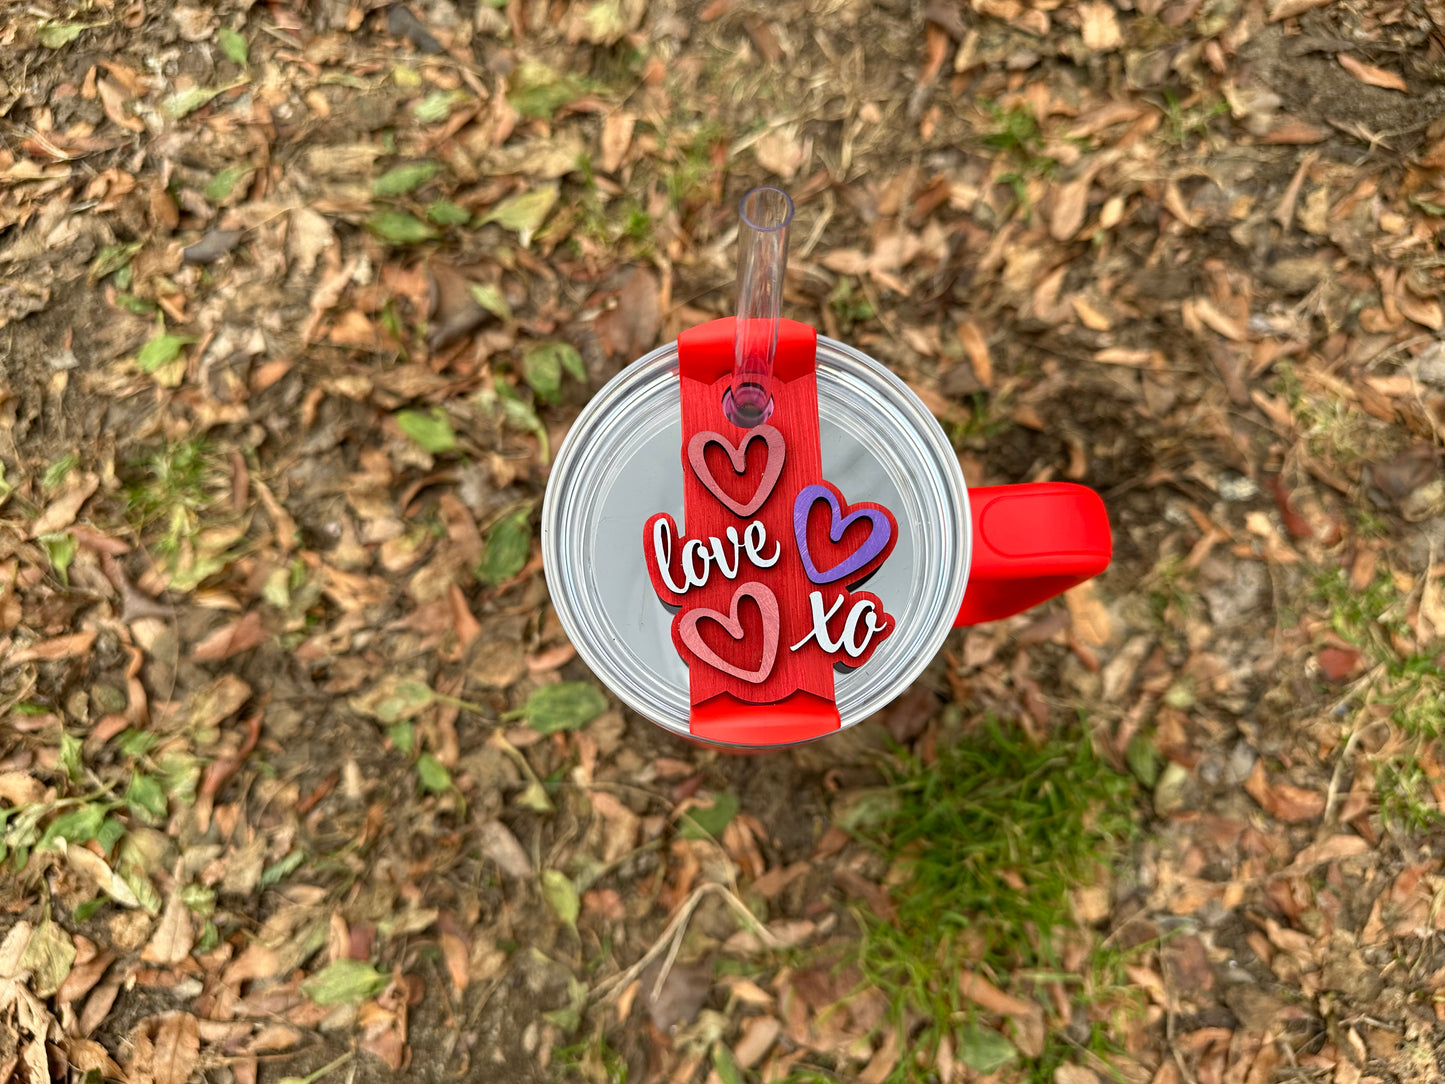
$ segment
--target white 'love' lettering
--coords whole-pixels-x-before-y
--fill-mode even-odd
[[[769,568],[777,563],[781,554],[781,544],[775,542],[771,557],[762,556],[767,540],[766,529],[760,521],[751,521],[740,535],[735,527],[729,526],[726,531],[727,544],[715,535],[706,540],[690,539],[683,545],[679,562],[684,582],[680,587],[672,577],[672,558],[674,541],[672,520],[662,515],[655,522],[653,528],[653,545],[656,564],[664,584],[673,594],[681,595],[691,588],[705,586],[714,564],[728,580],[736,579],[743,554],[756,568]],[[731,547],[731,566],[728,562],[728,543]]]

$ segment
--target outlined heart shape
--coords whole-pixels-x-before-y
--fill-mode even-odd
[[[786,454],[784,438],[779,430],[769,425],[760,425],[748,431],[740,445],[735,446],[721,434],[715,431],[700,431],[694,434],[688,444],[687,454],[689,464],[697,477],[713,496],[738,516],[747,517],[756,512],[771,494],[782,472]],[[708,444],[714,443],[723,448],[736,474],[745,474],[747,467],[747,449],[753,441],[760,439],[766,443],[768,454],[762,477],[751,499],[745,503],[736,501],[724,492],[706,463],[705,452]]]
[[[863,569],[882,554],[887,552],[893,539],[894,529],[890,514],[878,505],[860,505],[844,516],[842,509],[841,496],[832,485],[815,483],[802,488],[795,499],[793,516],[795,537],[806,575],[813,584],[824,584],[839,581]],[[836,565],[824,570],[816,568],[808,544],[808,518],[814,504],[819,500],[827,501],[831,511],[831,521],[828,536],[833,543],[840,543],[847,528],[860,519],[868,519],[872,525],[869,536],[860,547]]]
[[[753,581],[738,585],[732,597],[730,614],[706,608],[691,609],[682,614],[678,626],[678,634],[683,644],[701,661],[737,679],[755,684],[766,681],[776,662],[780,633],[780,615],[778,602],[773,592],[761,583]],[[749,671],[729,663],[705,644],[698,629],[698,623],[704,619],[719,623],[733,640],[743,640],[744,630],[738,614],[742,597],[751,597],[762,611],[763,644],[761,665],[757,670]]]

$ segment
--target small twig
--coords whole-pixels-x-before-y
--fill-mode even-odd
[[[1358,740],[1360,731],[1354,730],[1350,734],[1337,760],[1327,792],[1326,803],[1321,820],[1321,825],[1316,837],[1317,842],[1323,838],[1331,819],[1338,796],[1339,786],[1345,764]]]
[[[709,881],[695,889],[680,906],[657,940],[633,965],[599,984],[589,995],[590,1000],[603,999],[624,988],[636,978],[655,960],[665,952],[669,952],[669,959],[660,972],[654,987],[653,996],[657,995],[675,957],[687,922],[703,898],[710,894],[719,893],[746,924],[751,926],[761,942],[769,949],[778,950],[785,946],[767,930],[738,897],[724,885]]]

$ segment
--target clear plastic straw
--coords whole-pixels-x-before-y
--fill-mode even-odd
[[[747,192],[739,206],[738,273],[739,292],[733,385],[725,410],[731,421],[746,429],[762,423],[771,412],[772,378],[791,223],[794,209],[790,196],[775,187],[760,187]]]

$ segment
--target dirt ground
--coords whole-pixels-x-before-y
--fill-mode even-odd
[[[188,6],[93,0],[0,8],[0,1082],[503,1081],[1043,1081],[1055,1084],[1418,1084],[1445,1079],[1441,732],[1445,732],[1445,8],[1435,0],[713,1],[361,0]],[[797,202],[785,312],[886,362],[942,420],[971,486],[1061,478],[1101,492],[1115,532],[1114,564],[1098,579],[1020,617],[955,633],[914,689],[874,720],[816,744],[763,757],[729,757],[682,743],[620,706],[578,660],[549,604],[535,532],[551,459],[583,403],[626,363],[732,305],[737,198],[759,182],[784,186]],[[907,841],[906,820],[936,813],[951,834],[1026,839],[1033,817],[1071,816],[1079,842],[945,856],[941,839]],[[969,774],[970,750],[1031,766],[1017,788]]]

